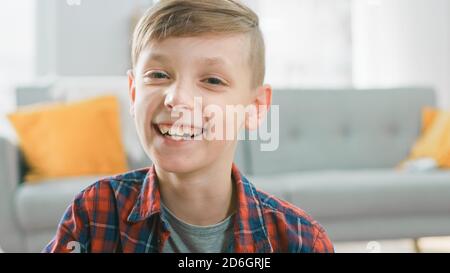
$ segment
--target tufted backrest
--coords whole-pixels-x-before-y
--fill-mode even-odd
[[[399,88],[398,89],[344,90],[274,90],[273,97],[273,105],[279,105],[279,148],[274,151],[261,151],[260,141],[246,141],[250,161],[248,171],[253,174],[265,174],[323,169],[392,168],[408,155],[411,147],[420,133],[421,115],[421,109],[425,106],[433,106],[435,102],[435,95],[432,88]]]

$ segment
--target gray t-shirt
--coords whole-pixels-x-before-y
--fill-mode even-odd
[[[225,252],[233,237],[233,214],[217,224],[206,226],[202,226],[192,225],[183,221],[175,216],[170,210],[161,203],[162,215],[162,219],[167,223],[170,235],[163,247],[163,253],[218,253]]]

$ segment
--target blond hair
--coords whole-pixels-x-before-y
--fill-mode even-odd
[[[185,37],[196,36],[206,34],[237,34],[244,33],[249,35],[250,41],[249,63],[252,74],[252,87],[256,87],[262,84],[264,80],[265,68],[265,47],[263,37],[260,29],[258,16],[249,8],[243,4],[235,0],[162,0],[146,11],[139,21],[134,31],[132,43],[132,63],[134,68],[142,50],[152,41],[160,41],[166,38],[173,37]]]

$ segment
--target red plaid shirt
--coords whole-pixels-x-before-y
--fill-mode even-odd
[[[79,194],[67,209],[60,223],[55,238],[45,247],[44,252],[161,252],[164,244],[170,235],[165,222],[160,218],[160,194],[154,166],[101,180],[88,187]],[[234,226],[234,238],[230,242],[227,252],[256,252],[260,253],[277,252],[334,252],[333,246],[323,228],[302,210],[288,203],[256,189],[241,173],[234,164],[232,169],[233,179],[236,184],[237,200],[237,213],[233,216]]]

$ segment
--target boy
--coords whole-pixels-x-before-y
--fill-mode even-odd
[[[333,252],[333,247],[323,228],[300,209],[256,189],[239,171],[233,163],[237,132],[242,128],[254,130],[264,117],[271,102],[272,88],[264,83],[264,44],[256,14],[241,3],[231,0],[162,0],[146,12],[137,25],[133,36],[132,53],[133,69],[128,72],[131,110],[142,146],[154,163],[151,167],[104,179],[97,182],[80,193],[66,211],[55,237],[44,250],[48,252],[69,252],[73,250],[83,252]],[[208,105],[224,111],[231,105],[254,106],[241,122],[231,122],[216,111],[207,112]],[[189,116],[199,106],[202,113],[199,118]],[[218,137],[220,131],[234,137],[225,139]]]

